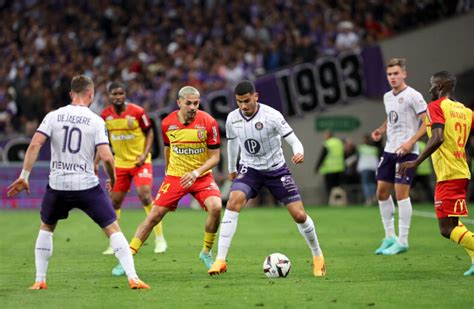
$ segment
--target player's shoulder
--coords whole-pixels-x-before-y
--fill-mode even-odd
[[[178,122],[178,118],[177,115],[178,111],[176,110],[177,111],[173,111],[166,116],[162,121],[162,124],[163,126],[172,124],[176,124]]]
[[[422,94],[418,91],[410,86],[407,86],[406,93],[407,96],[410,96],[416,98],[423,98]]]
[[[136,104],[129,102],[127,102],[126,111],[125,109],[126,113],[127,114],[132,116],[137,115],[139,116],[145,113],[144,109],[140,106]]]
[[[196,116],[196,120],[202,122],[208,123],[216,121],[215,120],[215,118],[213,117],[208,113],[204,111],[200,110],[198,110]]]

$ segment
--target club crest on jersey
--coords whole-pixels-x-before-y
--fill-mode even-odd
[[[400,104],[404,102],[404,98],[402,97],[401,96],[398,100],[398,101]]]
[[[206,136],[205,135],[205,130],[197,130],[197,136],[200,141],[201,141],[205,140]]]
[[[258,122],[255,124],[255,128],[258,130],[262,130],[263,128],[263,123],[262,122]]]
[[[127,119],[127,124],[130,129],[132,129],[134,125],[134,122],[136,118],[132,116],[128,116],[126,117]]]

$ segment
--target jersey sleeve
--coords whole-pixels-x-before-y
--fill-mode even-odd
[[[226,123],[226,138],[229,139],[235,139],[237,137],[234,131],[233,132],[232,123],[232,117],[230,114],[227,118]]]
[[[442,100],[440,99],[429,104],[428,107],[428,113],[427,113],[429,121],[433,127],[433,124],[439,124],[444,125],[445,123],[445,119],[443,111],[441,107],[441,104]]]
[[[53,116],[52,111],[45,116],[43,120],[39,126],[36,131],[48,137],[48,138],[51,136],[52,132],[52,120]]]
[[[293,131],[292,129],[283,116],[280,112],[276,111],[274,115],[273,114],[274,119],[274,123],[276,127],[276,131],[280,134],[280,136],[284,138],[290,135]]]
[[[170,141],[166,133],[167,133],[167,125],[165,121],[162,121],[161,128],[161,132],[163,140],[163,142],[165,146],[169,146],[170,145]]]
[[[105,122],[102,118],[97,118],[97,129],[95,139],[95,144],[96,146],[104,144],[109,144],[109,141],[107,128]]]
[[[418,115],[422,113],[426,112],[427,108],[427,104],[420,92],[415,92],[413,95],[412,100],[413,108],[416,114]]]
[[[143,131],[147,131],[151,126],[151,122],[150,119],[143,109],[140,109],[138,112],[137,118],[140,126]]]
[[[210,117],[210,121],[207,122],[207,144],[209,149],[215,149],[219,148],[220,144],[220,139],[219,128],[215,119]]]

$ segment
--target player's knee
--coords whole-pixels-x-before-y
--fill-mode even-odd
[[[387,200],[390,196],[390,191],[389,191],[385,189],[377,189],[376,196],[377,194],[377,199],[381,201]]]
[[[240,210],[242,206],[244,203],[238,199],[234,198],[230,198],[226,205],[226,209],[230,210],[231,211],[240,212]]]
[[[299,224],[304,223],[306,221],[307,217],[306,213],[303,211],[299,211],[293,214],[292,214],[294,221]]]
[[[153,201],[151,197],[151,195],[147,194],[140,194],[139,197],[140,201],[141,199],[142,204],[146,206],[151,204]]]

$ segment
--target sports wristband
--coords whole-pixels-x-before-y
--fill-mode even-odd
[[[19,177],[25,179],[27,181],[28,181],[30,174],[30,172],[23,169],[22,169],[21,173]]]

